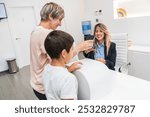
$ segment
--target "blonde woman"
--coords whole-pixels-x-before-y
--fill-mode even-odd
[[[46,100],[45,90],[44,89],[42,76],[43,74],[44,68],[51,60],[51,59],[47,54],[44,47],[44,42],[48,34],[54,30],[56,30],[58,26],[61,26],[61,22],[63,19],[65,15],[64,10],[62,7],[55,3],[51,2],[47,3],[42,7],[40,14],[41,18],[41,21],[39,25],[32,31],[30,39],[30,67],[31,79],[30,83],[36,96],[41,100]],[[91,48],[93,43],[92,41],[85,41],[81,43],[77,45],[76,44],[76,48],[73,53],[74,53],[74,57],[78,52]],[[78,64],[78,62],[76,62],[69,67],[68,66],[68,71],[72,72],[73,71],[77,69],[79,69]]]
[[[86,54],[85,53],[85,57],[89,58],[94,59],[105,64],[106,64],[106,66],[110,69],[115,70],[114,65],[115,67],[116,59],[116,44],[112,42],[111,43],[110,36],[109,32],[107,28],[104,24],[100,23],[99,23],[95,25],[94,32],[95,39],[94,40],[94,45],[95,51],[90,52]]]

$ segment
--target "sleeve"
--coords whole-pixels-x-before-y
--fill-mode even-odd
[[[114,67],[115,67],[116,59],[116,44],[114,42],[114,45],[112,49],[110,54],[109,59],[106,60],[106,64],[109,69],[115,70]]]
[[[43,38],[44,39],[40,41],[40,48],[42,52],[42,53],[46,54],[46,49],[45,51],[44,43],[46,38],[47,37]]]
[[[74,53],[73,57],[70,62],[78,61],[79,60],[78,55],[78,53],[75,42],[74,41],[73,46]]]
[[[72,99],[76,100],[77,99],[78,85],[76,77],[72,75],[71,75],[67,77],[64,82],[61,90],[60,98],[63,99]]]
[[[49,30],[43,30],[45,31],[41,40],[40,41],[40,48],[42,53],[46,56],[47,56],[47,58],[50,62],[51,60],[51,59],[49,55],[47,53],[45,49],[44,42],[45,44],[45,40],[47,36],[50,32]],[[44,39],[44,37],[45,37],[45,38]]]
[[[86,58],[94,59],[94,52],[90,52],[86,54],[84,51],[83,53]]]
[[[51,31],[51,30],[46,29],[42,29],[42,32],[40,36],[41,36],[40,44],[40,48],[42,52],[42,53],[46,54],[47,53],[44,46],[45,40],[47,36]]]
[[[73,44],[74,56],[79,54],[78,53],[78,52],[75,42]]]

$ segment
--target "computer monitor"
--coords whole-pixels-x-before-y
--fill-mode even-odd
[[[4,3],[0,3],[0,19],[4,19],[8,17],[7,16],[5,5]]]
[[[91,26],[91,21],[82,21],[82,33],[85,35],[91,35],[92,31]]]

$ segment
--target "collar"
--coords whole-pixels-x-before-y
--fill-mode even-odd
[[[102,44],[98,43],[98,45],[97,43],[98,47],[100,47],[104,46],[104,41]]]

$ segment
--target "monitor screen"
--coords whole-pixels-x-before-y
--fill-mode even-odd
[[[0,19],[8,18],[7,17],[7,15],[5,5],[4,3],[0,3]]]
[[[90,35],[92,32],[91,25],[91,21],[82,21],[82,33],[85,35]]]

